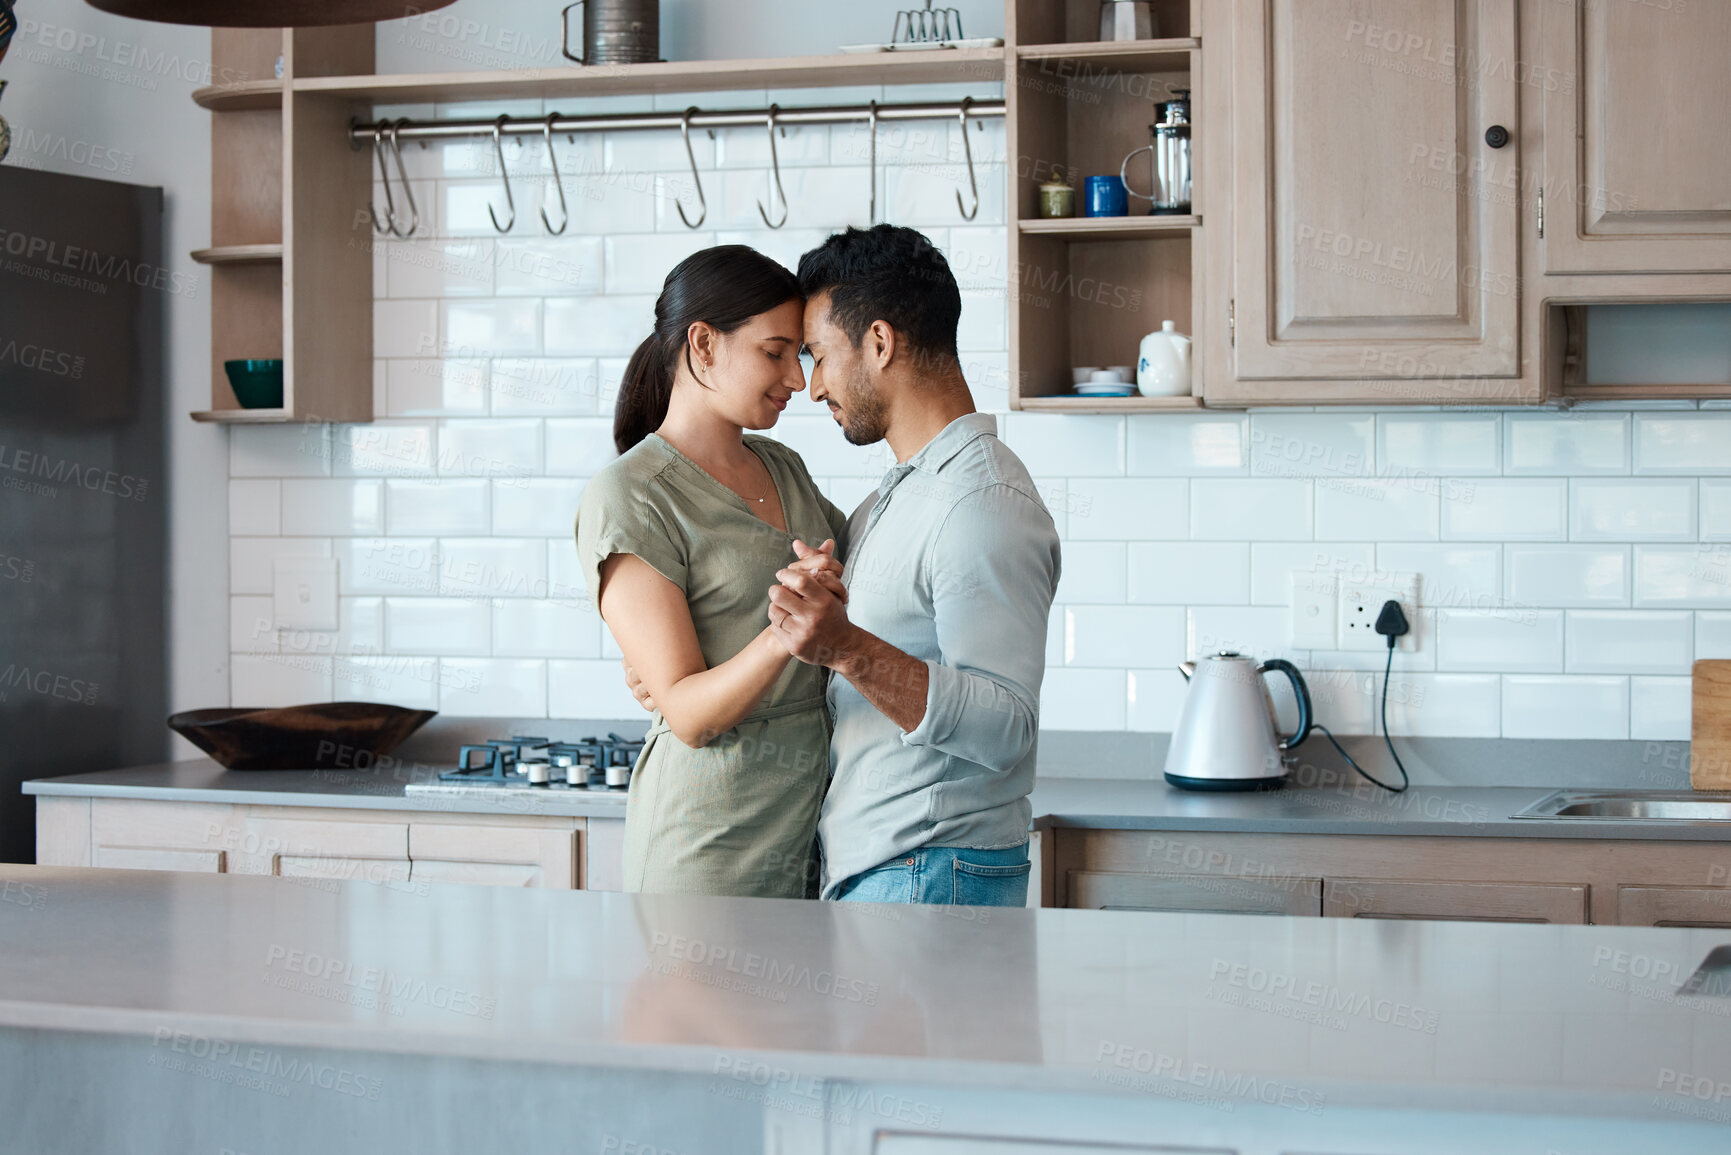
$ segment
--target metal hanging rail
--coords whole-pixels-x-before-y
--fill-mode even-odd
[[[757,205],[766,227],[778,230],[788,219],[788,202],[783,190],[776,146],[776,130],[790,124],[868,123],[870,130],[871,219],[876,217],[876,135],[880,122],[958,118],[961,125],[968,184],[973,203],[971,210],[957,190],[957,208],[965,221],[975,220],[981,203],[967,126],[971,118],[1004,117],[1004,100],[977,101],[966,96],[959,101],[788,108],[772,104],[767,109],[704,111],[695,106],[678,113],[563,115],[555,111],[545,116],[417,122],[409,118],[350,123],[351,146],[359,148],[371,141],[386,201],[385,215],[368,205],[376,231],[406,239],[418,229],[419,217],[402,159],[401,142],[487,137],[492,140],[506,201],[506,222],[502,225],[493,206],[488,209],[496,230],[503,234],[514,228],[516,213],[502,146],[504,136],[540,135],[546,144],[551,172],[558,173],[553,136],[590,132],[676,129],[682,132],[701,213],[694,223],[679,205],[680,218],[690,229],[700,227],[708,211],[690,138],[691,129],[763,127],[768,131],[772,177],[771,200],[780,202],[781,217],[773,222],[761,201]],[[386,157],[394,157],[398,185],[409,205],[406,229],[397,214]],[[555,179],[562,216],[556,230],[543,207],[542,220],[550,234],[562,234],[570,220],[562,183]]]

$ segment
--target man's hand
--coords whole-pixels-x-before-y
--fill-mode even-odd
[[[769,618],[772,631],[793,656],[806,663],[840,669],[850,650],[856,631],[847,616],[844,600],[837,597],[829,582],[836,579],[827,572],[813,573],[793,566],[778,572],[779,585],[771,588]]]
[[[787,567],[788,571],[808,574],[814,577],[844,603],[848,601],[848,591],[842,581],[843,565],[834,557],[835,545],[834,539],[829,539],[815,549],[796,539],[791,543],[798,559]]]
[[[656,707],[652,696],[628,660],[622,659],[622,664],[628,688],[640,706],[647,711],[654,712]]]

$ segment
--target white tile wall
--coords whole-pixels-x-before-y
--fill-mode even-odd
[[[1175,663],[1220,648],[1294,659],[1309,670],[1321,720],[1348,733],[1372,729],[1382,655],[1289,649],[1289,571],[1420,574],[1419,651],[1397,658],[1388,714],[1395,735],[1676,739],[1688,733],[1688,661],[1731,656],[1731,411],[1684,403],[1666,408],[1588,404],[1569,411],[1272,410],[1107,416],[1004,413],[1001,433],[1034,474],[1064,541],[1064,574],[1052,618],[1042,722],[1048,728],[1170,730],[1186,693]],[[672,263],[703,245],[749,243],[789,264],[840,225],[866,223],[865,159],[859,131],[800,126],[777,144],[791,206],[788,228],[769,232],[756,213],[769,182],[764,134],[745,130],[694,136],[711,215],[699,231],[684,228],[674,205],[696,206],[677,134],[625,133],[559,146],[571,226],[549,238],[536,213],[551,191],[539,148],[508,149],[518,224],[500,236],[486,216],[499,195],[488,145],[409,150],[425,226],[415,240],[378,245],[374,320],[379,421],[367,425],[239,427],[229,430],[231,684],[237,703],[271,704],[339,697],[392,701],[459,714],[635,718],[611,638],[588,602],[569,537],[583,482],[612,457],[611,414],[619,377],[652,320],[655,295]],[[957,215],[958,129],[949,125],[885,127],[880,140],[880,214],[924,230],[948,253],[963,290],[962,358],[981,407],[1003,414],[1008,376],[1002,125],[971,133],[981,174],[981,215],[971,224]],[[802,454],[826,494],[852,510],[892,461],[884,448],[846,446],[823,410],[799,398],[774,433]],[[334,634],[276,631],[270,617],[272,561],[293,553],[337,558],[342,626]],[[815,94],[719,93],[706,104],[912,98],[906,90]],[[494,116],[504,106],[474,105],[444,114]],[[621,112],[644,106],[635,98],[594,103]]]

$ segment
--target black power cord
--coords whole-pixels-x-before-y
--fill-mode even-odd
[[[1410,784],[1410,779],[1389,734],[1387,719],[1387,701],[1393,654],[1397,639],[1409,632],[1410,626],[1397,600],[1390,599],[1383,604],[1374,626],[1375,632],[1386,637],[1388,651],[1381,702],[1381,726],[1384,738],[1401,776],[1401,783],[1398,787],[1382,782],[1368,773],[1350,756],[1327,728],[1320,724],[1314,724],[1312,728],[1321,731],[1348,764],[1363,778],[1382,789],[1397,794],[1406,791]]]

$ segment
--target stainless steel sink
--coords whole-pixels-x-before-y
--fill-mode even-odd
[[[1683,790],[1638,791],[1604,791],[1558,790],[1510,816],[1519,819],[1542,819],[1692,823],[1731,822],[1731,793],[1714,793]]]

